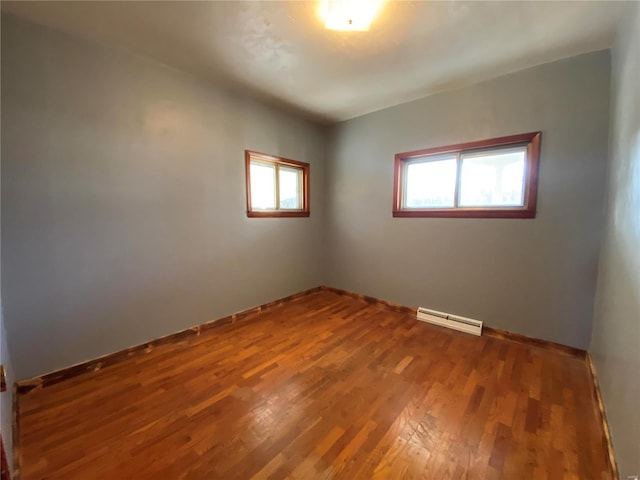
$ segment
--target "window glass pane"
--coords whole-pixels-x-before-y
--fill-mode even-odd
[[[483,152],[467,154],[463,154],[461,158],[462,162],[459,206],[465,207],[486,206],[522,206],[524,201],[524,182],[526,151],[526,147],[520,147],[516,149],[496,150],[492,152]]]
[[[281,165],[279,173],[280,191],[280,209],[301,209],[300,186],[302,173],[302,169],[299,169],[282,166]]]
[[[440,208],[453,207],[455,191],[457,166],[455,156],[445,156],[438,159],[408,163],[406,169],[406,179],[404,203],[404,208]]]
[[[252,161],[250,165],[251,204],[253,209],[275,209],[275,197],[275,165],[255,162]]]

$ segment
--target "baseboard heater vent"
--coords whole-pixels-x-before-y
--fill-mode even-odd
[[[420,306],[417,310],[417,319],[429,323],[445,327],[459,331],[479,336],[482,334],[482,328],[483,322],[477,320],[428,309]]]

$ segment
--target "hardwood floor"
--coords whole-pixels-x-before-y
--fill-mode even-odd
[[[19,398],[21,479],[103,479],[324,478],[605,479],[610,478],[602,431],[585,361],[564,354],[490,337],[475,337],[418,322],[412,316],[328,291],[319,291],[235,323],[217,328],[102,369],[22,394]]]

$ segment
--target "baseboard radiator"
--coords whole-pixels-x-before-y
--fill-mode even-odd
[[[433,310],[422,307],[417,308],[417,319],[421,321],[437,325],[478,336],[482,335],[482,330],[483,322],[478,320],[468,318],[447,313]]]

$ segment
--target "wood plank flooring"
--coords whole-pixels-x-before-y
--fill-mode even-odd
[[[580,359],[534,347],[490,337],[475,337],[418,322],[410,316],[328,291],[319,291],[230,325],[223,326],[108,367],[23,394],[19,399],[21,479],[268,479],[393,478],[464,479],[609,479],[607,456],[587,366]]]

